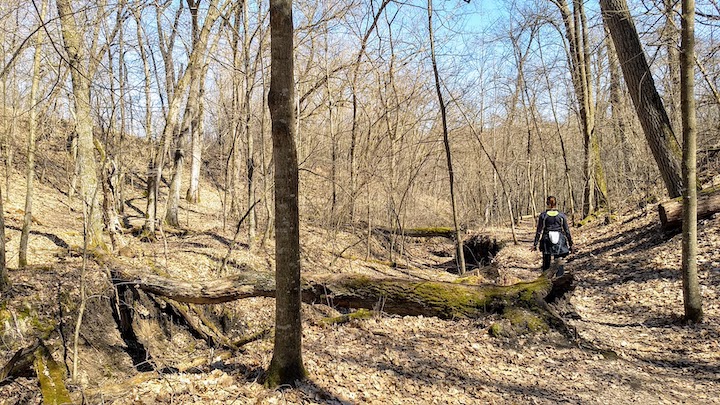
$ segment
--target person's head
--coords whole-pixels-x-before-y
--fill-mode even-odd
[[[552,196],[548,196],[546,202],[548,208],[556,208],[557,204],[556,197]]]

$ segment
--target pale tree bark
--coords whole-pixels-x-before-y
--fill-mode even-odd
[[[294,383],[305,378],[306,374],[302,358],[300,255],[299,232],[298,183],[298,164],[294,135],[294,48],[293,33],[292,0],[270,0],[271,54],[271,84],[268,99],[272,122],[273,156],[275,165],[276,265],[276,284],[277,290],[275,323],[276,327],[273,356],[267,372],[267,385],[274,386]]]
[[[196,203],[200,202],[200,179],[202,163],[203,140],[204,126],[204,108],[205,102],[204,100],[205,86],[204,80],[207,76],[208,65],[206,63],[202,69],[196,112],[193,116],[190,129],[191,145],[191,156],[190,179],[190,184],[186,194],[186,200],[191,203]]]
[[[190,181],[186,196],[187,202],[195,204],[200,202],[200,177],[202,162],[203,136],[202,137],[203,128],[202,124],[203,118],[204,104],[203,100],[204,92],[204,81],[207,69],[205,63],[197,69],[201,71],[200,77],[191,78],[191,94],[188,99],[188,104],[193,104],[193,113],[191,117],[190,128],[191,150]],[[197,46],[197,9],[199,0],[195,4],[188,3],[192,13],[192,35],[193,47]],[[193,99],[194,86],[197,86],[197,94],[195,94],[196,99]]]
[[[695,6],[694,0],[682,0],[682,7],[681,84],[681,105],[683,121],[683,161],[682,168],[684,184],[683,203],[683,222],[682,259],[683,291],[685,318],[693,322],[699,322],[703,319],[702,300],[698,279],[697,260],[697,180],[696,169],[697,137],[694,86],[694,47],[695,43],[694,30]]]
[[[683,182],[681,176],[680,158],[682,153],[674,133],[664,106],[656,88],[631,15],[626,0],[600,0],[603,19],[609,30],[616,49],[625,80],[643,130],[664,182],[669,196],[673,198],[682,196]]]
[[[34,51],[32,79],[29,106],[29,128],[27,138],[27,154],[26,183],[25,210],[21,232],[18,261],[18,266],[22,268],[26,267],[28,263],[27,258],[27,251],[29,239],[29,234],[32,221],[32,208],[34,188],[35,166],[36,135],[37,125],[37,107],[39,88],[41,77],[41,59],[42,45],[44,41],[44,31],[39,29],[34,40]],[[42,20],[47,12],[47,1],[44,0],[41,5],[40,15]]]
[[[61,29],[68,60],[70,66],[73,89],[78,153],[77,157],[80,185],[80,197],[83,204],[87,207],[86,234],[89,248],[106,248],[102,236],[103,225],[102,212],[99,203],[97,165],[94,154],[93,122],[91,114],[90,93],[90,82],[94,69],[87,69],[87,57],[81,30],[78,26],[69,0],[57,0],[56,2],[60,19]]]
[[[585,184],[584,184],[582,216],[585,217],[595,210],[594,202],[597,198],[601,206],[607,204],[607,188],[603,169],[600,162],[599,145],[595,128],[595,105],[593,101],[593,91],[590,66],[589,39],[585,14],[582,2],[578,0],[573,0],[573,8],[571,12],[566,0],[552,0],[559,9],[564,23],[569,50],[569,62],[571,69],[571,74],[579,109],[581,128],[583,135],[584,157],[583,171]],[[600,194],[595,196],[596,191]]]
[[[221,0],[212,0],[208,5],[208,10],[199,33],[198,46],[193,48],[188,58],[187,66],[177,81],[172,87],[172,96],[169,102],[164,126],[159,145],[156,149],[148,179],[148,204],[146,212],[146,221],[144,227],[144,238],[154,239],[157,217],[157,200],[165,158],[168,152],[177,123],[184,94],[191,82],[191,72],[201,61],[207,47],[208,38],[214,24],[221,14],[218,4]]]
[[[199,63],[188,66],[190,77],[189,87],[190,87],[182,123],[176,131],[175,144],[175,151],[173,155],[173,174],[170,183],[165,217],[165,221],[168,225],[176,227],[180,226],[179,215],[179,208],[180,194],[184,169],[187,139],[192,129],[194,121],[199,109],[198,106],[200,98],[200,83],[203,79],[200,74],[204,68]],[[191,52],[201,52],[197,48],[199,44],[198,15],[200,0],[187,0],[187,4],[191,15]],[[199,58],[204,61],[204,55]]]
[[[436,57],[434,33],[432,18],[433,13],[432,0],[428,0],[427,6],[429,35],[431,59],[434,75],[436,91],[441,114],[443,137],[449,181],[450,198],[454,229],[455,231],[456,255],[456,262],[458,271],[460,275],[464,274],[466,270],[463,248],[463,240],[458,220],[457,206],[455,192],[455,187],[451,148],[449,138],[446,107],[441,89],[440,77]]]
[[[6,259],[5,225],[4,208],[4,204],[2,192],[0,188],[0,291],[4,291],[8,288],[10,284],[7,272]]]
[[[238,5],[235,11],[234,20],[235,24],[232,30],[232,39],[231,44],[233,60],[232,89],[232,93],[230,123],[231,147],[229,153],[229,163],[226,169],[228,172],[226,175],[229,183],[226,187],[226,196],[229,188],[230,199],[230,203],[224,205],[229,206],[231,214],[240,213],[240,193],[242,160],[240,132],[240,124],[241,114],[244,109],[241,104],[243,100],[242,96],[240,75],[237,73],[241,68],[241,35],[240,27],[242,23],[244,5]]]
[[[256,200],[255,157],[254,137],[250,130],[252,86],[250,78],[251,72],[250,42],[251,38],[249,23],[249,13],[246,1],[242,6],[243,12],[242,18],[243,32],[243,66],[244,70],[243,81],[244,96],[243,107],[244,105],[243,117],[244,133],[246,137],[246,164],[247,186],[247,203],[249,214],[247,219],[248,223],[248,244],[252,247],[256,237],[256,213],[254,201]]]

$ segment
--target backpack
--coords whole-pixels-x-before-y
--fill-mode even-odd
[[[545,232],[547,218],[548,216],[553,217],[557,216],[560,221],[561,231],[547,231],[547,236],[544,237],[545,241],[543,250],[545,254],[558,255],[562,255],[569,254],[569,249],[566,236],[564,233],[563,217],[559,216],[559,211],[555,210],[546,211],[546,216],[543,220],[543,229]]]

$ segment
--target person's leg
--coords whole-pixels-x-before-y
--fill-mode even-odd
[[[558,256],[555,258],[557,266],[556,265],[557,269],[555,276],[555,277],[559,277],[563,275],[564,273],[565,257],[568,255],[560,255],[562,256]]]
[[[542,268],[543,272],[549,269],[551,262],[552,255],[543,253],[543,261]]]

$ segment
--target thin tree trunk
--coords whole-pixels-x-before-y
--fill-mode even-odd
[[[250,60],[250,42],[251,36],[249,26],[249,11],[246,2],[243,6],[243,14],[242,18],[243,26],[243,55],[244,73],[243,77],[244,99],[243,123],[246,140],[246,155],[247,193],[247,202],[250,212],[248,218],[248,245],[252,247],[256,237],[256,211],[254,202],[256,198],[255,169],[255,156],[254,137],[250,130],[252,85],[250,79],[251,71]]]
[[[434,35],[432,20],[433,9],[432,6],[432,0],[428,0],[428,19],[429,37],[432,63],[435,81],[435,86],[441,113],[444,146],[448,171],[451,206],[455,232],[456,254],[456,260],[458,271],[460,275],[464,274],[466,270],[463,248],[463,240],[458,220],[457,206],[455,192],[454,175],[447,120],[446,106],[443,99],[438,68],[436,59]]]
[[[277,290],[275,322],[278,333],[275,334],[273,356],[268,369],[266,384],[273,387],[286,384],[295,385],[295,381],[304,379],[306,375],[302,357],[301,293],[298,190],[298,165],[294,129],[295,118],[294,113],[295,86],[294,77],[292,0],[270,0],[271,54],[271,84],[268,99],[272,120],[273,154],[275,167],[276,263],[276,282]]]
[[[80,186],[80,195],[89,215],[87,219],[87,230],[88,248],[105,248],[105,243],[102,238],[103,223],[99,200],[97,166],[94,154],[94,145],[92,117],[90,107],[90,76],[89,72],[94,70],[83,66],[86,57],[81,37],[81,33],[75,21],[75,17],[69,0],[57,0],[56,2],[60,18],[62,34],[71,72],[75,108],[79,174]]]
[[[0,292],[4,291],[8,288],[10,284],[7,272],[6,259],[5,232],[4,202],[1,187],[0,189]]]
[[[694,32],[695,4],[693,0],[682,0],[682,40],[681,63],[681,104],[683,120],[683,160],[682,169],[684,182],[683,205],[683,229],[682,252],[683,296],[684,300],[685,318],[693,322],[699,322],[703,319],[702,300],[699,284],[697,265],[697,190],[696,157],[697,150],[696,141],[696,116],[694,86],[694,45],[695,41]]]
[[[41,30],[36,33],[34,44],[35,49],[34,54],[32,80],[29,104],[29,128],[27,140],[27,157],[25,209],[20,239],[19,256],[19,267],[23,268],[27,266],[27,253],[30,229],[32,221],[32,207],[34,187],[35,167],[35,159],[37,120],[37,106],[39,87],[41,76],[41,52],[44,39],[44,31]],[[45,16],[47,9],[47,1],[44,0],[41,5],[40,16]]]

